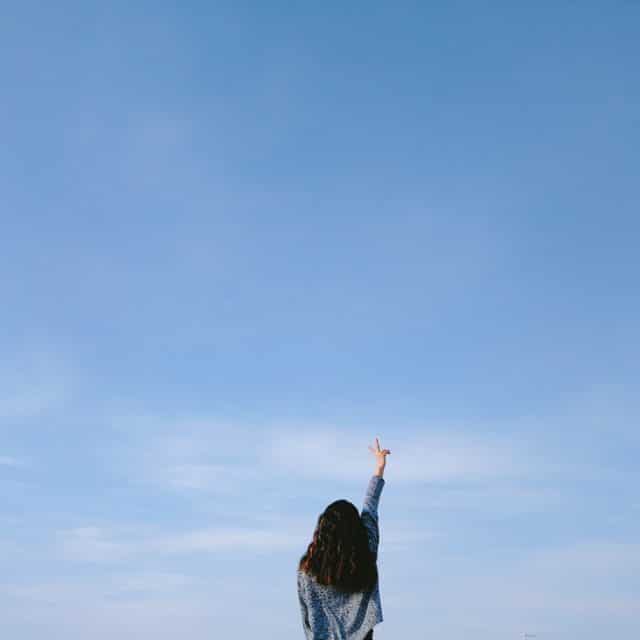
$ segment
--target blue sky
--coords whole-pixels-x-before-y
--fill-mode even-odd
[[[640,566],[638,277],[639,7],[634,2],[596,3],[396,3],[125,3],[6,3],[1,10],[0,188],[2,328],[0,346],[0,634],[17,640],[106,638],[302,638],[294,569],[324,505],[341,496],[360,504],[373,464],[367,446],[377,434],[391,451],[381,506],[380,576],[384,617],[375,637],[512,638],[536,632],[539,639],[631,637],[639,633]]]

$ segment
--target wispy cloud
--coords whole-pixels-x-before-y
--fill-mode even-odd
[[[473,512],[486,515],[510,515],[555,510],[566,504],[568,498],[559,487],[520,486],[516,483],[506,480],[486,483],[457,485],[438,484],[437,486],[430,486],[428,491],[399,491],[394,497],[393,510],[401,509],[424,510],[434,511],[436,510]]]
[[[492,575],[477,576],[474,571],[465,581],[469,587],[476,586],[479,593],[484,591],[484,597],[474,603],[489,610],[498,608],[498,602],[512,610],[535,612],[544,617],[549,617],[556,613],[588,616],[603,615],[629,616],[637,613],[638,600],[634,596],[632,582],[640,569],[640,544],[623,544],[600,540],[544,549],[523,553],[513,563]]]
[[[64,394],[64,389],[62,385],[46,381],[34,381],[34,383],[21,386],[16,386],[3,392],[0,398],[0,418],[21,418],[39,415],[54,407],[58,406]]]
[[[284,522],[279,523],[279,528],[256,527],[252,528],[205,528],[179,532],[151,532],[147,529],[121,526],[111,527],[86,526],[57,531],[55,548],[65,559],[84,563],[103,564],[117,563],[135,556],[154,554],[171,554],[215,553],[239,551],[252,552],[291,550],[300,548],[308,532],[300,529],[294,530]]]
[[[619,544],[610,540],[595,540],[532,550],[521,549],[516,553],[503,553],[491,549],[491,565],[487,567],[483,552],[453,554],[423,546],[412,564],[404,567],[385,565],[385,605],[396,614],[395,631],[405,634],[420,624],[432,635],[440,635],[447,629],[447,637],[465,638],[471,628],[487,631],[487,636],[504,638],[515,637],[525,629],[552,637],[585,624],[604,624],[604,628],[633,621],[637,614],[636,578],[640,562],[639,547],[635,544]],[[450,612],[464,606],[464,620],[452,620]],[[408,584],[421,586],[416,589],[407,589]]]
[[[294,477],[302,480],[325,478],[343,481],[360,480],[371,472],[373,459],[366,446],[374,439],[371,433],[355,427],[339,428],[333,425],[280,425],[222,424],[214,419],[165,421],[146,418],[140,424],[157,425],[129,440],[131,446],[125,451],[118,451],[119,462],[127,461],[128,471],[138,476],[174,489],[223,490],[238,487],[266,472],[273,477]],[[525,476],[532,471],[532,455],[512,439],[474,433],[473,429],[463,427],[446,429],[439,425],[427,425],[423,430],[395,428],[393,435],[381,442],[392,449],[388,474],[396,482],[406,483],[427,482],[443,483],[496,480]],[[254,445],[257,433],[260,444]]]
[[[291,634],[278,633],[279,637],[295,637],[298,622],[295,598],[285,593],[281,582],[270,592],[254,589],[256,583],[238,577],[213,575],[202,577],[182,572],[151,571],[147,572],[125,571],[79,578],[0,583],[0,610],[3,630],[11,631],[13,637],[35,637],[42,626],[52,629],[64,628],[65,638],[80,640],[89,634],[97,639],[152,637],[167,640],[187,634],[194,638],[208,638],[213,630],[232,630],[241,619],[243,632],[255,635],[266,628],[270,630],[291,626]],[[245,620],[247,607],[253,614]],[[294,580],[287,580],[291,586],[295,586]]]
[[[69,580],[41,581],[34,583],[13,584],[9,583],[0,584],[0,591],[6,595],[33,601],[65,603],[71,604],[78,601],[106,599],[132,599],[138,597],[158,596],[183,593],[188,589],[199,585],[202,581],[196,576],[183,573],[156,571],[133,572],[108,573],[94,576],[89,580]]]
[[[180,418],[173,420],[149,416],[113,418],[112,425],[121,435],[121,444],[111,450],[107,461],[111,468],[131,480],[161,487],[171,491],[189,491],[234,494],[259,477],[261,471],[257,459],[256,451],[246,443],[253,438],[250,425],[230,424],[207,418]]]
[[[151,547],[157,550],[169,553],[213,552],[235,550],[274,551],[280,549],[294,549],[300,546],[300,536],[287,531],[247,530],[234,529],[224,530],[211,529],[170,536],[152,541]]]
[[[447,434],[440,425],[425,426],[423,433],[395,428],[396,438],[383,439],[382,444],[391,448],[388,474],[394,481],[404,483],[433,482],[481,481],[521,475],[531,469],[526,457],[513,441],[489,436],[480,436],[452,430]],[[345,430],[331,427],[313,430],[296,430],[288,428],[274,431],[269,439],[268,462],[278,470],[304,477],[332,477],[345,480],[353,480],[364,477],[371,469],[373,460],[367,448],[372,436],[361,431]]]
[[[102,528],[94,526],[85,526],[56,532],[56,545],[58,550],[66,559],[83,562],[96,563],[106,563],[117,562],[129,556],[137,549],[143,548],[140,543],[123,540],[122,536],[118,536]]]
[[[8,456],[0,456],[0,466],[19,467],[23,465],[22,461],[16,458]]]
[[[192,489],[217,492],[221,493],[229,491],[234,487],[238,487],[241,483],[245,483],[257,477],[258,473],[255,469],[237,468],[230,465],[218,464],[201,464],[185,463],[183,464],[168,464],[165,469],[164,479],[167,484],[177,489]]]
[[[72,376],[69,367],[58,358],[46,353],[34,353],[6,359],[0,368],[0,420],[27,418],[41,415],[62,405],[70,396],[72,385]]]

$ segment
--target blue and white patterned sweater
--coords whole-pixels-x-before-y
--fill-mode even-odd
[[[330,586],[321,585],[312,577],[298,569],[297,574],[298,593],[303,625],[307,640],[362,640],[375,625],[383,621],[381,602],[378,581],[373,589],[367,591],[348,594],[339,591]],[[381,492],[385,482],[382,477],[374,475],[370,480],[366,491],[361,514],[361,518],[368,534],[370,548],[377,558],[379,540],[378,505]]]

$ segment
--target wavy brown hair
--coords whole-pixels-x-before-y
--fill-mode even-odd
[[[318,583],[349,592],[364,591],[374,587],[378,579],[376,557],[369,548],[368,535],[357,508],[348,500],[339,500],[330,504],[318,518],[312,541],[299,562],[299,569],[315,578]]]

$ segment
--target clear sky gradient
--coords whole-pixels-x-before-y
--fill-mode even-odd
[[[539,640],[625,638],[640,636],[640,405],[638,168],[640,164],[639,6],[638,2],[476,2],[115,2],[4,3],[0,11],[0,259],[0,636],[16,640],[303,638],[294,573],[321,510],[340,496],[360,503],[374,462],[366,447],[377,434],[391,451],[381,503],[380,577],[384,617],[375,637],[505,640],[536,632]]]

